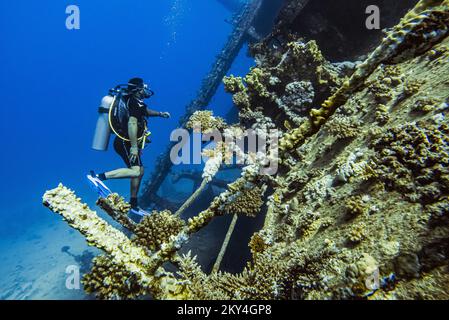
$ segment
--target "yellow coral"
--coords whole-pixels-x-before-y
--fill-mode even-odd
[[[186,129],[200,130],[204,133],[208,133],[217,130],[221,130],[225,128],[226,124],[224,120],[220,117],[214,117],[212,111],[208,110],[203,110],[201,111],[197,111],[191,116],[186,124]]]
[[[279,193],[275,193],[273,196],[273,199],[276,204],[280,204],[281,202],[281,197]]]
[[[419,91],[424,82],[424,81],[414,79],[416,80],[414,80],[407,82],[404,88],[404,93],[406,96],[410,96],[413,95]]]
[[[358,120],[354,117],[342,116],[338,115],[333,117],[325,126],[325,127],[329,132],[332,136],[334,136],[338,139],[352,138],[356,137],[359,133],[359,128],[360,124]]]
[[[188,224],[189,232],[193,233],[197,231],[202,227],[209,221],[214,217],[214,212],[211,210],[207,210],[202,212],[198,215],[192,218],[188,218]]]
[[[245,91],[246,89],[243,83],[243,79],[240,77],[236,77],[232,75],[231,76],[223,78],[223,81],[226,92],[228,92],[234,94]]]
[[[255,233],[251,238],[250,243],[249,241],[249,246],[253,255],[253,256],[264,251],[268,246],[264,240],[263,237],[261,237],[259,233]]]
[[[330,208],[329,216],[321,218],[317,214],[306,217],[301,214],[308,211],[307,203],[294,203],[295,210],[287,210],[282,204],[296,194],[300,194],[303,184],[299,183],[289,190],[284,183],[284,172],[272,179],[273,187],[284,190],[275,194],[267,215],[268,219],[263,231],[269,231],[272,242],[268,244],[260,233],[254,235],[250,243],[254,258],[241,273],[236,275],[221,273],[206,275],[192,259],[186,258],[177,259],[175,253],[181,246],[173,238],[182,239],[182,235],[192,233],[203,227],[215,216],[223,213],[222,209],[244,197],[250,198],[246,189],[248,181],[262,183],[256,174],[249,174],[230,185],[228,190],[215,199],[209,208],[193,218],[176,236],[171,232],[169,243],[163,243],[160,251],[152,255],[106,224],[63,188],[46,194],[45,202],[53,210],[59,212],[75,228],[81,231],[90,243],[106,251],[108,260],[97,263],[91,281],[93,290],[108,298],[131,298],[140,290],[157,298],[226,299],[351,298],[363,297],[367,292],[365,280],[378,269],[378,264],[372,256],[360,252],[369,252],[382,262],[382,268],[392,263],[369,240],[355,246],[345,246],[344,241],[360,242],[366,235],[367,226],[361,223],[349,227],[339,219],[342,207],[338,201],[345,199],[352,184],[334,185],[344,197],[327,199],[319,203],[320,207],[312,208],[323,213]],[[436,218],[447,216],[447,191],[449,187],[449,175],[447,171],[447,128],[442,117],[435,117],[433,128],[415,121],[416,131],[409,126],[393,130],[387,127],[378,140],[370,140],[378,156],[381,176],[387,187],[395,189],[398,173],[405,176],[398,182],[414,183],[413,187],[425,187],[420,192],[425,196],[426,214]],[[311,120],[285,134],[281,141],[282,151],[289,151],[297,147],[317,131],[341,103],[357,89],[356,81],[363,84],[363,76],[345,82],[341,95],[332,100],[328,111],[324,109],[312,112]],[[369,182],[357,186],[361,189],[384,196],[385,206],[395,204],[396,193],[371,188]],[[408,214],[395,221],[404,230],[415,213],[402,210],[410,208],[420,212],[424,210],[419,203],[413,206],[404,206],[397,209]],[[311,167],[316,166],[305,157],[304,163],[298,162],[293,168],[306,173],[305,181],[315,178]],[[176,278],[163,271],[161,264],[168,260],[179,264],[180,275]],[[358,199],[346,203],[347,209],[358,215],[364,210]],[[410,236],[399,239],[401,248],[418,247]],[[389,225],[378,233],[386,238],[397,235],[393,225]],[[380,61],[392,62],[398,52],[388,52]],[[415,44],[409,43],[404,35],[404,48],[413,52]],[[397,85],[400,80],[393,75],[386,80],[387,84]],[[316,156],[315,151],[302,147],[298,152],[311,153],[310,158]],[[328,174],[334,163],[326,163],[322,174]],[[438,224],[437,236],[444,234],[446,226]],[[323,235],[320,230],[334,222],[334,226]],[[420,4],[449,3],[445,1],[421,1]],[[248,99],[258,95],[256,91],[241,96]],[[417,39],[416,49],[428,47]],[[124,284],[139,285],[135,292],[133,287],[120,287]],[[276,216],[275,211],[280,210],[284,210],[284,216]],[[378,213],[380,220],[386,218],[381,209]],[[419,287],[415,296],[427,290]],[[392,107],[391,116],[399,114]],[[424,23],[422,27],[425,32],[430,30]],[[117,202],[120,211],[126,208]],[[395,214],[392,209],[386,208],[386,212]],[[345,275],[344,271],[347,264],[351,264]],[[428,249],[424,247],[421,253],[425,255]],[[426,20],[418,16],[417,22]],[[365,71],[373,67],[364,65]],[[265,78],[259,85],[266,85]],[[423,287],[430,282],[425,279]],[[391,194],[395,199],[387,199]],[[435,297],[431,293],[425,297]],[[397,71],[390,70],[391,75]]]
[[[253,189],[243,191],[238,193],[237,196],[224,207],[224,212],[228,214],[245,214],[246,216],[255,217],[259,212],[263,204],[262,196],[264,192],[262,188],[258,187],[251,188]]]
[[[121,265],[119,265],[113,262],[113,258],[103,255],[93,258],[93,265],[91,271],[83,277],[82,283],[86,292],[90,294],[94,294],[98,299],[134,299],[146,293],[144,289],[139,284],[138,278]]]
[[[241,109],[249,109],[251,106],[250,98],[246,92],[239,92],[233,95],[233,103],[238,107]]]
[[[269,98],[270,94],[266,87],[266,83],[270,77],[269,73],[262,69],[257,67],[252,69],[250,73],[244,78],[245,82],[250,90],[256,93],[261,97],[265,98]]]
[[[440,104],[436,99],[430,98],[425,98],[427,99],[422,99],[418,100],[413,108],[413,111],[418,112],[428,113],[434,111],[438,110],[438,105]]]
[[[349,240],[354,243],[358,243],[365,239],[366,235],[366,228],[364,223],[360,223],[352,226],[349,232]]]
[[[390,110],[383,104],[378,104],[376,110],[375,117],[377,122],[382,125],[387,123],[389,121],[390,117],[388,111]]]
[[[369,207],[367,202],[368,198],[368,196],[364,197],[360,195],[355,195],[347,198],[345,202],[345,206],[347,210],[347,212],[351,214],[352,216],[356,216],[364,214],[368,212]]]
[[[335,110],[346,102],[350,95],[363,85],[365,79],[382,63],[392,61],[397,62],[402,58],[406,58],[424,52],[429,49],[444,38],[449,31],[449,19],[448,0],[444,1],[420,1],[413,10],[409,12],[399,25],[392,29],[389,34],[385,37],[381,44],[369,57],[366,61],[359,65],[356,71],[349,80],[345,82],[341,88],[331,97],[323,103],[322,108],[313,112],[312,116],[315,122],[322,118],[328,118]]]
[[[172,214],[170,211],[166,210],[161,212],[153,211],[151,215],[144,217],[134,230],[135,235],[133,239],[133,242],[150,250],[155,251],[160,249],[162,244],[169,242],[171,236],[176,236],[185,227],[185,222],[177,216]]]

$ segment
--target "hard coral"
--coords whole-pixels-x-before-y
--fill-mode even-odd
[[[308,81],[295,81],[288,84],[285,88],[285,94],[281,97],[282,102],[295,111],[299,113],[303,113],[308,111],[314,100],[315,92],[312,83]]]
[[[341,70],[325,60],[315,41],[305,43],[299,40],[290,42],[284,49],[282,57],[278,60],[269,58],[260,60],[258,65],[245,76],[242,83],[241,78],[232,77],[224,77],[225,89],[233,94],[233,100],[240,111],[240,116],[242,123],[246,118],[253,119],[248,114],[252,112],[260,112],[265,117],[269,117],[280,128],[291,129],[283,124],[290,123],[294,126],[299,126],[303,124],[311,107],[312,103],[316,100],[320,102],[341,84]]]
[[[197,111],[191,116],[186,124],[187,129],[201,130],[201,132],[206,133],[211,132],[215,130],[222,130],[227,126],[223,118],[213,116],[213,112],[209,110],[204,110],[202,111]]]
[[[185,222],[177,216],[172,214],[170,211],[166,210],[161,212],[153,211],[150,216],[145,216],[135,228],[133,242],[152,251],[160,250],[162,244],[169,242],[170,238],[179,234],[185,226]]]
[[[345,202],[345,206],[349,214],[354,217],[357,216],[362,215],[368,212],[369,210],[369,196],[354,195],[347,198]]]
[[[245,91],[247,89],[246,88],[243,83],[243,79],[240,77],[236,77],[232,75],[228,77],[224,77],[223,80],[224,87],[227,93],[228,92],[234,94]]]
[[[256,216],[259,212],[263,203],[262,197],[264,192],[263,188],[257,187],[252,188],[243,192],[237,193],[235,195],[223,209],[225,213],[230,214],[243,214],[252,217]]]
[[[363,223],[359,223],[352,226],[349,232],[349,240],[354,243],[358,243],[362,241],[366,236],[365,226]]]
[[[250,73],[245,76],[244,80],[248,88],[248,92],[253,95],[260,98],[270,98],[271,96],[267,86],[269,86],[270,74],[265,70],[260,68],[254,67],[250,72]]]
[[[449,13],[448,8],[449,2],[447,0],[431,2],[425,1],[420,1],[417,5],[414,10],[408,13],[401,23],[392,29],[383,40],[381,44],[368,58],[368,59],[358,66],[355,72],[332,97],[325,101],[320,110],[315,110],[312,114],[316,121],[321,118],[325,118],[331,115],[337,108],[346,103],[349,97],[362,86],[367,77],[382,63],[398,63],[419,55],[424,53],[430,49],[445,38],[449,31]]]
[[[329,132],[333,136],[334,136],[338,139],[354,138],[358,135],[360,123],[358,119],[354,117],[350,117],[338,115],[335,115],[330,121],[326,123],[325,127]]]
[[[82,281],[85,291],[90,294],[94,294],[96,298],[104,300],[130,299],[134,299],[146,293],[145,292],[140,285],[137,277],[122,266],[115,264],[112,258],[104,255],[101,255],[94,258],[92,268],[90,272],[84,276]]]
[[[400,191],[411,201],[415,202],[430,203],[436,202],[442,196],[447,194],[449,190],[448,179],[449,152],[448,139],[449,129],[445,124],[438,125],[427,122],[419,122],[415,125],[409,124],[396,126],[374,141],[373,147],[377,152],[377,157],[378,172],[387,187]]]

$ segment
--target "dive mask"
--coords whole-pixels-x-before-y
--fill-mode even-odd
[[[149,88],[148,84],[144,84],[143,87],[144,98],[147,99],[153,96],[154,94],[155,93],[151,90]]]

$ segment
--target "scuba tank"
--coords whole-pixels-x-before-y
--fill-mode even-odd
[[[103,151],[107,151],[111,134],[111,129],[109,123],[109,112],[111,107],[115,100],[114,96],[110,95],[106,95],[102,100],[100,106],[98,110],[99,114],[97,122],[94,136],[92,146],[93,150]]]
[[[92,146],[93,149],[99,151],[107,151],[110,139],[111,134],[116,132],[113,127],[114,126],[119,127],[120,123],[117,123],[116,119],[123,119],[124,115],[122,109],[123,111],[123,95],[126,94],[126,90],[123,85],[119,85],[114,88],[109,90],[109,94],[102,99],[98,112],[99,114],[96,127],[93,141]],[[120,117],[117,116],[120,109]]]

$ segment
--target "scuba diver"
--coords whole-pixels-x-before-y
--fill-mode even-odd
[[[144,82],[142,78],[134,78],[128,81],[127,87],[119,86],[110,90],[109,95],[103,98],[101,106],[99,110],[100,116],[98,120],[92,149],[106,151],[109,143],[109,138],[112,131],[116,136],[114,143],[114,148],[116,152],[123,160],[128,167],[97,174],[92,170],[87,177],[101,197],[107,197],[111,192],[103,182],[110,179],[131,179],[130,197],[131,213],[141,216],[148,214],[138,207],[138,195],[144,171],[142,160],[142,152],[150,134],[147,128],[147,117],[155,117],[170,118],[169,112],[161,112],[150,110],[143,100],[155,95]]]

